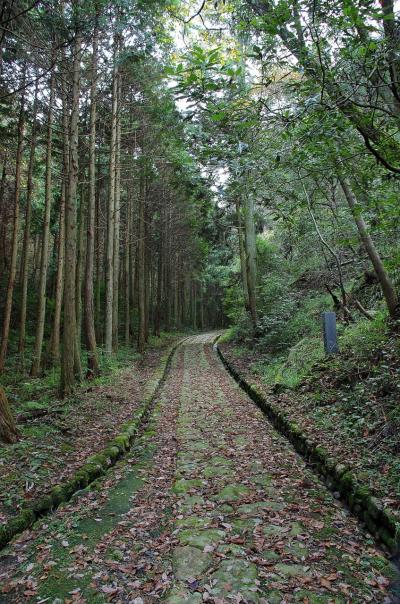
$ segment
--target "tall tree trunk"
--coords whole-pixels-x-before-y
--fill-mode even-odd
[[[137,273],[136,269],[137,265],[137,248],[135,227],[134,220],[136,216],[136,199],[131,199],[130,219],[131,229],[130,252],[130,280],[131,278],[130,294],[132,313],[131,317],[136,309],[137,289],[136,291]],[[133,321],[131,321],[132,326],[131,329],[131,333],[133,333]]]
[[[359,210],[359,205],[349,182],[343,175],[338,174],[338,178],[342,189],[355,222],[362,242],[373,266],[378,279],[386,302],[390,317],[393,319],[399,319],[400,313],[399,300],[397,294],[388,274],[387,273],[379,254],[370,235],[366,224]]]
[[[139,316],[138,339],[138,350],[141,355],[144,352],[146,336],[146,321],[145,314],[146,310],[145,299],[145,198],[145,191],[144,178],[142,175],[140,184],[139,201],[138,224],[137,266],[138,280],[137,286],[138,292],[138,308]]]
[[[102,342],[103,335],[102,331],[101,310],[101,287],[103,275],[102,274],[102,270],[104,262],[104,244],[103,229],[100,224],[101,198],[100,189],[101,177],[101,173],[100,152],[98,155],[97,184],[96,188],[95,217],[96,228],[95,233],[96,280],[95,293],[95,330],[97,342]]]
[[[63,154],[62,152],[62,177],[60,201],[59,212],[59,231],[57,255],[57,268],[55,288],[55,305],[52,329],[49,346],[49,365],[54,366],[60,362],[60,340],[61,316],[63,296],[64,282],[65,242],[65,207],[68,190],[69,160],[69,135],[68,112],[68,102],[65,78],[66,74],[66,70],[63,71],[61,85],[62,107]]]
[[[61,368],[60,395],[65,397],[73,391],[75,383],[76,329],[76,302],[75,298],[76,280],[77,210],[78,160],[78,134],[80,79],[81,42],[81,35],[76,31],[73,49],[73,76],[70,123],[70,150],[69,173],[68,192],[66,200],[65,217],[65,257],[64,280],[64,307],[63,344]]]
[[[157,274],[157,298],[156,302],[155,323],[155,335],[160,338],[161,322],[162,291],[163,283],[163,233],[164,211],[164,203],[162,203],[161,210],[160,229],[159,234],[158,251]]]
[[[84,245],[85,223],[84,192],[82,187],[80,197],[79,215],[78,226],[79,224],[78,236],[76,269],[76,292],[75,296],[76,304],[76,344],[75,367],[75,372],[76,378],[80,380],[82,376],[81,357],[81,342],[82,320],[82,280],[84,264]]]
[[[146,344],[148,342],[149,334],[150,294],[150,264],[148,244],[150,237],[149,213],[147,193],[147,177],[145,183],[144,210],[144,250],[143,254],[144,256],[143,260],[144,280],[144,338]]]
[[[37,136],[37,120],[38,98],[38,81],[35,88],[32,122],[31,141],[27,180],[26,204],[23,249],[22,257],[21,298],[20,327],[18,352],[21,356],[21,365],[24,365],[25,338],[26,328],[27,298],[29,267],[29,255],[30,233],[32,209],[32,199],[34,187],[34,182],[33,175],[35,163],[35,159]]]
[[[113,303],[114,295],[113,291],[114,281],[114,242],[115,208],[115,176],[116,152],[118,97],[118,73],[117,58],[118,38],[115,34],[114,45],[114,65],[113,78],[112,101],[111,126],[110,154],[109,159],[109,193],[107,211],[107,232],[106,255],[106,281],[105,285],[106,289],[105,312],[105,352],[110,355],[112,351],[113,319]]]
[[[96,376],[99,372],[94,316],[93,286],[94,282],[94,247],[95,239],[94,235],[95,227],[96,193],[96,124],[97,102],[97,73],[98,51],[98,29],[96,24],[93,39],[91,86],[90,129],[89,156],[89,188],[87,218],[87,235],[85,276],[84,293],[84,318],[86,346],[88,354],[88,372],[89,376]]]
[[[6,220],[3,215],[5,208],[4,200],[4,196],[7,173],[7,163],[8,157],[6,151],[3,156],[2,175],[0,182],[0,243],[1,247],[0,262],[0,271],[3,271],[5,268],[6,253],[5,246],[5,240],[6,236],[7,228]]]
[[[53,67],[50,80],[50,93],[48,110],[47,125],[46,160],[45,189],[45,205],[43,227],[40,272],[37,317],[37,325],[31,372],[32,377],[38,376],[40,372],[45,320],[46,306],[46,289],[49,254],[50,220],[52,200],[52,149],[53,121],[55,90],[55,72]],[[54,52],[51,59],[54,63]]]
[[[125,281],[125,345],[129,347],[130,341],[130,286],[131,282],[130,267],[130,263],[131,255],[130,251],[131,239],[131,219],[132,215],[131,208],[131,200],[129,197],[126,212],[127,221],[125,239],[125,256],[124,261]]]
[[[251,194],[246,194],[244,199],[245,203],[244,211],[245,233],[246,264],[247,284],[249,304],[249,308],[251,320],[254,328],[256,325],[257,320],[256,299],[256,282],[257,276],[256,253],[256,240],[254,220],[254,202]]]
[[[23,92],[21,100],[18,124],[18,133],[16,159],[14,196],[14,208],[11,253],[10,269],[5,301],[3,321],[2,336],[0,351],[0,374],[4,369],[8,344],[13,297],[17,268],[17,258],[19,229],[20,201],[22,160],[24,145],[25,113],[25,97]],[[23,80],[25,84],[25,73]]]
[[[113,276],[113,315],[112,319],[113,327],[112,329],[113,333],[113,350],[115,353],[118,349],[119,308],[119,283],[120,261],[120,209],[121,187],[121,117],[120,113],[121,91],[121,74],[118,72],[117,103],[116,147],[115,160],[115,216],[114,227]]]
[[[240,258],[241,272],[242,283],[244,299],[245,307],[248,312],[250,308],[248,286],[247,274],[246,253],[244,241],[244,230],[242,216],[242,211],[239,198],[236,198],[235,204],[236,204],[237,223],[238,231],[238,237]]]

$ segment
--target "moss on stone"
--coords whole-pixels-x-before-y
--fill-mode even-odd
[[[24,509],[19,513],[17,517],[13,518],[7,522],[8,523],[0,528],[0,543],[2,546],[7,544],[14,536],[30,527],[34,522],[36,518],[34,511],[31,509]]]
[[[263,531],[264,535],[269,536],[273,536],[281,534],[286,532],[286,528],[282,526],[274,525],[268,525],[263,527]]]
[[[186,495],[184,499],[180,500],[178,503],[181,509],[186,511],[191,509],[196,506],[199,506],[204,504],[204,500],[202,497],[198,496],[190,496]]]
[[[226,598],[232,599],[232,596],[240,594],[246,601],[253,602],[258,602],[259,598],[256,587],[256,582],[258,574],[256,565],[246,560],[234,558],[222,561],[218,569],[211,576],[213,582],[210,594],[215,597]]]
[[[166,603],[169,604],[200,604],[203,600],[201,593],[194,593],[190,592],[183,588],[181,589],[174,589],[168,597],[167,596]]]
[[[40,515],[45,513],[52,509],[54,504],[53,505],[53,500],[51,495],[45,495],[40,498],[32,504],[32,509],[36,515]]]
[[[129,437],[126,433],[122,433],[116,437],[111,441],[110,446],[114,446],[117,447],[123,454],[129,447]]]
[[[279,574],[284,577],[308,576],[308,572],[306,568],[302,565],[292,564],[286,564],[280,563],[275,566],[275,571]]]
[[[228,485],[221,490],[214,498],[214,499],[218,501],[225,502],[236,501],[249,494],[250,490],[245,486],[241,484],[231,484],[233,485]]]
[[[334,471],[335,477],[339,482],[341,478],[348,470],[348,466],[344,465],[346,464],[339,463],[335,466]]]
[[[86,488],[90,482],[88,473],[82,468],[76,473],[75,477],[79,482],[79,488],[82,489]]]
[[[107,467],[108,464],[106,455],[99,453],[100,454],[93,455],[86,459],[86,463],[89,464],[94,465],[98,465],[102,467]]]
[[[208,526],[211,522],[211,518],[205,518],[193,515],[182,519],[177,520],[176,525],[181,528],[204,528]]]
[[[83,466],[82,470],[88,475],[88,482],[92,482],[93,481],[97,478],[104,474],[105,470],[103,467],[98,464],[92,464],[88,463]]]
[[[229,555],[237,556],[241,557],[246,555],[246,553],[245,549],[238,545],[233,543],[229,543],[231,544],[223,544],[219,546],[218,545],[217,551],[226,555],[231,554]]]
[[[189,529],[181,530],[178,536],[179,540],[182,545],[189,545],[194,547],[198,547],[202,549],[207,546],[211,545],[215,545],[224,537],[224,532],[220,530],[216,529],[194,530]]]
[[[399,547],[399,543],[397,542],[393,536],[385,527],[381,526],[378,531],[379,537],[383,543],[387,546],[390,552],[395,553],[397,552]]]
[[[120,455],[120,451],[118,447],[114,446],[109,446],[103,451],[103,455],[109,459],[112,465],[116,462]]]
[[[354,479],[352,474],[350,471],[346,471],[340,478],[340,486],[342,491],[347,494],[351,492],[354,486]]]
[[[183,494],[194,488],[198,488],[203,486],[202,480],[198,479],[180,479],[175,482],[172,488],[172,492],[176,494]]]
[[[374,520],[378,520],[381,516],[383,511],[383,506],[381,502],[377,499],[374,497],[370,497],[370,499],[368,503],[368,508],[367,506],[368,513]]]
[[[382,525],[389,531],[394,535],[396,534],[396,531],[398,527],[397,524],[395,516],[388,510],[384,509],[382,513]]]
[[[53,487],[50,493],[51,499],[52,497],[53,506],[56,507],[64,500],[64,494],[63,487],[60,485],[55,485],[57,486]]]
[[[213,559],[210,554],[202,552],[199,548],[191,546],[187,546],[183,547],[178,547],[173,551],[172,562],[173,571],[175,576],[178,580],[185,581],[193,577],[201,576],[211,565]]]
[[[367,508],[369,504],[371,496],[371,494],[369,488],[365,485],[359,485],[355,490],[355,495],[358,501],[362,503],[363,507]]]

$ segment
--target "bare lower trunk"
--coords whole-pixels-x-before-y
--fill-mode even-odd
[[[18,135],[16,161],[14,196],[14,209],[12,239],[10,269],[5,302],[3,321],[2,338],[0,350],[0,374],[4,369],[8,344],[13,297],[17,268],[17,257],[19,229],[20,201],[21,177],[24,140],[25,116],[25,99],[23,94],[21,101],[18,125]]]
[[[55,74],[53,69],[50,81],[50,93],[47,124],[46,165],[45,188],[45,203],[40,270],[40,276],[38,298],[37,325],[31,372],[31,376],[36,376],[40,373],[46,308],[46,289],[48,265],[49,253],[50,219],[52,200],[52,146],[53,124],[53,109],[55,93]]]
[[[99,372],[94,317],[93,282],[94,284],[94,241],[96,194],[96,116],[97,108],[96,104],[97,92],[97,66],[98,44],[98,32],[96,27],[93,39],[92,70],[91,95],[90,124],[89,167],[89,187],[87,221],[87,238],[84,295],[84,318],[86,346],[88,354],[88,372],[89,376],[96,376]]]
[[[139,196],[138,229],[138,237],[137,256],[138,260],[137,264],[138,282],[137,280],[138,292],[138,305],[139,317],[138,340],[138,350],[141,355],[144,351],[146,335],[145,331],[146,327],[146,323],[145,314],[146,310],[145,303],[145,198],[145,187],[142,179]]]
[[[251,320],[254,328],[256,325],[257,320],[256,299],[256,281],[257,277],[256,254],[256,240],[254,220],[254,203],[251,195],[246,195],[245,202],[244,223],[245,221],[245,239],[247,284],[249,304],[249,308]]]
[[[85,217],[84,206],[84,194],[82,190],[80,197],[78,242],[77,249],[76,274],[76,291],[75,295],[76,305],[76,352],[74,360],[74,371],[77,380],[81,380],[82,376],[81,357],[82,303],[82,282],[83,270],[84,248]]]
[[[0,386],[0,442],[8,444],[13,444],[17,442],[19,436],[15,421],[12,413],[4,390]]]
[[[62,112],[63,146],[63,169],[60,200],[59,215],[59,231],[57,255],[57,269],[55,289],[55,305],[52,330],[49,347],[49,364],[53,366],[59,363],[60,357],[60,341],[61,315],[63,295],[64,279],[65,243],[65,206],[68,187],[67,181],[69,170],[69,149],[68,102],[66,88],[65,77],[62,77],[62,101],[63,105]]]
[[[157,337],[160,337],[161,321],[162,290],[163,263],[163,242],[162,223],[161,225],[159,239],[158,259],[157,268],[157,297],[155,317],[155,328],[154,332]],[[163,208],[161,211],[161,216],[163,219]]]
[[[239,251],[240,255],[241,273],[245,307],[248,312],[250,308],[247,278],[246,253],[245,249],[244,238],[244,232],[242,215],[242,211],[238,197],[236,203],[237,223],[238,231]]]
[[[20,328],[18,352],[21,356],[21,364],[24,365],[25,336],[26,330],[27,296],[29,267],[29,253],[30,233],[32,209],[32,200],[34,185],[33,174],[35,162],[35,157],[37,137],[37,110],[38,82],[35,88],[35,93],[33,111],[30,153],[28,169],[26,201],[24,235],[22,261],[21,294]]]
[[[117,106],[116,144],[115,163],[115,209],[114,232],[113,271],[113,299],[112,322],[112,330],[113,350],[115,353],[118,349],[119,306],[119,281],[120,259],[120,208],[121,186],[121,160],[120,155],[121,149],[121,131],[120,108],[121,86],[121,75],[118,73],[118,80],[117,97],[118,101]]]
[[[78,130],[79,108],[80,76],[81,44],[81,36],[76,32],[73,50],[74,55],[72,96],[70,124],[70,152],[68,193],[66,201],[65,218],[65,259],[64,282],[64,313],[63,336],[63,346],[61,367],[60,396],[66,396],[73,391],[75,384],[76,328],[76,302],[75,298],[76,274],[76,251],[77,235],[76,228],[78,169]]]
[[[128,203],[126,210],[127,221],[125,239],[125,260],[124,264],[125,280],[125,345],[129,347],[130,341],[130,286],[131,282],[130,267],[130,256],[131,258],[130,249],[131,227],[131,210],[130,203]]]
[[[105,350],[108,355],[112,354],[113,309],[113,301],[114,295],[113,291],[114,281],[114,238],[115,216],[115,175],[116,153],[117,123],[117,115],[118,77],[117,54],[117,39],[114,40],[114,64],[111,121],[111,132],[109,166],[109,194],[107,210],[107,232],[106,255],[106,270],[105,331]]]
[[[379,254],[368,232],[367,226],[359,210],[359,205],[348,180],[343,176],[339,174],[338,178],[358,230],[361,239],[373,266],[378,279],[386,302],[390,317],[393,319],[398,319],[400,315],[399,300],[397,294],[388,274],[387,273]]]
[[[4,216],[4,196],[5,186],[7,174],[7,153],[4,153],[3,159],[2,174],[0,185],[0,243],[1,247],[0,258],[0,271],[5,271],[6,257],[5,243],[7,228],[7,222]]]

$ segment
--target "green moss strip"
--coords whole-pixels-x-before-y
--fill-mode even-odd
[[[86,487],[101,476],[121,458],[131,447],[141,427],[151,411],[152,405],[167,376],[174,354],[181,342],[177,342],[165,355],[156,372],[154,377],[151,381],[152,388],[140,405],[133,419],[122,426],[122,432],[107,444],[106,448],[97,454],[88,457],[84,463],[67,482],[57,485],[48,493],[31,503],[16,516],[0,527],[0,550],[9,543],[13,537],[31,527],[36,520],[54,510],[62,504],[68,501],[78,491]]]
[[[266,415],[274,427],[291,442],[298,453],[309,462],[318,474],[322,475],[327,486],[331,490],[340,493],[341,498],[348,506],[354,515],[361,519],[376,539],[383,543],[392,554],[398,554],[400,550],[400,524],[378,499],[372,496],[367,486],[360,483],[356,476],[348,466],[333,459],[325,449],[318,443],[309,440],[307,436],[302,433],[298,424],[293,423],[287,415],[268,402],[256,386],[248,383],[228,362],[217,344],[215,344],[215,348],[223,364],[238,384]]]

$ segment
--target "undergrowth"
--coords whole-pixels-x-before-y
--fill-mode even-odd
[[[59,366],[45,369],[40,377],[34,378],[30,376],[28,372],[32,341],[28,341],[24,364],[21,367],[21,360],[18,354],[11,354],[7,361],[7,370],[0,376],[0,384],[5,390],[13,409],[16,414],[25,413],[38,414],[51,406],[60,404],[58,393],[60,374]],[[98,348],[100,375],[89,380],[84,378],[87,369],[86,364],[87,356],[83,353],[81,358],[83,379],[75,394],[63,403],[63,407],[69,402],[73,402],[81,389],[108,384],[113,377],[121,370],[133,362],[139,360],[141,356],[134,347],[120,345],[117,351],[111,355],[106,354],[104,349]],[[187,334],[176,332],[161,332],[160,337],[150,336],[147,349],[156,348],[161,348],[174,340]]]

